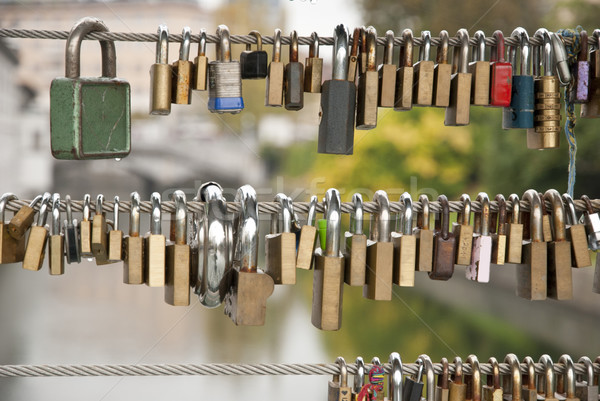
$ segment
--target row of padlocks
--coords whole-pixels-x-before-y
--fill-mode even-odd
[[[223,24],[217,29],[216,60],[210,62],[206,54],[207,34],[201,30],[197,58],[190,62],[191,32],[189,26],[183,29],[179,57],[171,66],[168,59],[169,38],[167,26],[158,27],[156,63],[151,66],[150,114],[169,115],[172,103],[191,104],[192,90],[209,90],[208,107],[212,113],[239,113],[243,108],[242,79],[266,79],[265,105],[298,111],[304,107],[304,92],[321,94],[321,118],[318,137],[319,153],[353,154],[354,129],[374,129],[377,124],[378,107],[391,108],[397,111],[411,110],[414,105],[446,108],[444,125],[459,126],[469,124],[471,106],[503,107],[503,129],[527,129],[528,148],[539,149],[558,148],[561,130],[560,117],[561,96],[560,86],[569,85],[569,101],[581,104],[581,117],[598,117],[600,113],[600,52],[594,47],[588,55],[587,33],[582,31],[579,61],[570,70],[563,38],[543,28],[538,29],[533,36],[539,44],[531,45],[526,29],[516,28],[510,36],[516,42],[505,51],[505,38],[500,30],[494,32],[490,58],[486,60],[486,38],[482,30],[475,33],[475,45],[471,47],[468,31],[461,28],[457,33],[451,64],[449,60],[450,37],[446,31],[440,32],[436,62],[430,60],[431,35],[427,30],[421,33],[418,61],[413,66],[413,47],[416,42],[410,29],[403,30],[398,63],[394,62],[395,37],[393,31],[386,31],[383,64],[377,65],[377,31],[373,28],[356,28],[351,38],[347,28],[342,25],[336,26],[333,38],[332,77],[323,81],[323,59],[319,57],[319,35],[312,33],[309,55],[304,66],[299,59],[299,41],[296,31],[292,31],[289,42],[289,63],[283,63],[281,30],[275,29],[271,63],[262,47],[262,36],[254,30],[250,35],[259,48],[242,52],[239,61],[233,59],[229,29]],[[107,32],[108,28],[99,20],[87,17],[79,21],[69,34],[66,59],[66,77],[54,79],[51,88],[51,144],[53,156],[63,159],[122,158],[130,153],[130,103],[129,83],[116,77],[116,54],[113,42],[107,41],[103,49],[103,78],[79,78],[79,48],[84,36],[94,31]],[[594,30],[594,39],[600,37],[600,30]]]
[[[600,250],[600,218],[587,195],[581,198],[586,208],[578,219],[573,199],[552,189],[540,194],[534,190],[527,190],[522,198],[529,206],[528,212],[521,211],[519,197],[513,193],[506,202],[503,195],[497,194],[493,213],[489,196],[481,191],[476,199],[480,206],[471,225],[471,200],[466,193],[460,199],[461,208],[451,231],[449,202],[445,195],[438,196],[435,228],[431,230],[429,200],[426,195],[419,196],[420,212],[414,213],[411,195],[405,192],[400,198],[401,208],[394,217],[386,191],[378,190],[374,195],[376,210],[372,213],[368,240],[363,227],[364,208],[361,194],[353,194],[349,229],[342,237],[342,206],[339,191],[332,188],[327,191],[321,207],[323,218],[317,221],[317,196],[311,198],[306,224],[302,225],[290,197],[280,193],[274,198],[279,207],[273,209],[270,233],[265,236],[265,267],[258,270],[259,216],[256,193],[250,185],[239,187],[235,200],[239,205],[237,212],[229,213],[221,186],[211,181],[200,188],[194,201],[204,202],[203,212],[189,212],[185,194],[178,190],[171,195],[174,205],[169,238],[162,234],[162,209],[160,193],[151,195],[150,230],[144,237],[140,232],[140,198],[137,192],[131,193],[128,236],[119,227],[120,201],[117,196],[110,206],[105,206],[104,195],[97,195],[93,217],[91,213],[91,196],[85,195],[81,221],[74,220],[70,197],[65,198],[66,219],[61,219],[61,196],[45,193],[19,209],[10,221],[4,222],[6,203],[17,200],[14,194],[4,194],[0,199],[2,222],[1,264],[22,262],[23,269],[38,271],[43,266],[47,246],[50,275],[64,274],[64,262],[79,263],[82,257],[94,258],[98,266],[123,261],[123,281],[127,284],[146,284],[152,287],[165,287],[165,302],[175,306],[189,306],[191,286],[204,306],[214,308],[225,302],[225,311],[237,325],[264,325],[266,302],[275,285],[296,285],[297,270],[314,270],[312,324],[323,330],[338,330],[341,326],[344,284],[363,287],[363,297],[373,300],[392,300],[393,286],[414,287],[416,272],[426,272],[432,280],[450,280],[456,265],[464,267],[467,280],[489,283],[492,266],[516,264],[517,296],[532,300],[554,299],[568,300],[573,298],[572,269],[592,266],[590,251]],[[592,291],[600,293],[600,264],[597,260]],[[113,218],[110,222],[105,213],[112,208]]]

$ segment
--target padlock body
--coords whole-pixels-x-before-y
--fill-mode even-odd
[[[8,224],[0,223],[1,236],[0,239],[0,264],[4,264],[22,262],[24,257],[25,251],[26,239],[27,238],[23,237],[19,240],[14,239],[9,233]]]
[[[194,90],[203,91],[207,90],[208,63],[208,58],[205,56],[197,56],[194,60],[194,68],[193,70],[194,74],[193,85],[192,89]]]
[[[363,297],[374,300],[385,300],[390,301],[392,298],[393,260],[394,256],[394,248],[392,242],[375,242],[367,245],[367,263],[368,267],[366,277],[366,284],[363,288]]]
[[[354,234],[347,232],[345,234],[345,242],[346,246],[344,254],[345,262],[345,272],[344,279],[345,283],[351,286],[364,286],[366,278],[366,255],[367,239],[365,234]]]
[[[322,330],[334,331],[341,329],[344,273],[344,258],[340,256],[336,257],[323,256],[321,249],[317,249],[315,256],[315,266],[313,278],[313,295],[311,321],[314,326]]]
[[[412,97],[413,91],[414,71],[414,67],[403,66],[397,69],[396,84],[395,97],[394,110],[399,111],[408,110],[412,109]]]
[[[433,99],[433,107],[448,107],[450,103],[450,93],[451,83],[452,65],[450,64],[436,64],[434,67]]]
[[[535,98],[534,129],[527,130],[527,146],[531,149],[546,149],[559,147],[560,131],[561,133],[560,114],[561,104],[558,78],[555,76],[543,76],[534,81]]]
[[[170,115],[171,109],[172,75],[173,73],[171,65],[167,64],[157,64],[152,64],[150,71],[150,114],[155,115]]]
[[[446,239],[443,238],[440,233],[435,233],[434,240],[433,266],[431,272],[429,272],[429,278],[435,280],[441,280],[445,281],[450,279],[453,275],[454,269],[455,252],[456,244],[455,237],[451,235]]]
[[[103,215],[94,214],[92,222],[92,244],[91,244],[93,256],[94,256],[97,265],[101,265],[109,263],[108,260],[108,238],[106,220]]]
[[[213,61],[208,64],[209,76],[208,75],[209,87],[209,91],[208,108],[210,112],[217,113],[227,113],[236,114],[242,111],[244,107],[242,95],[241,70],[240,63],[235,61],[227,62]]]
[[[31,228],[25,251],[23,262],[23,268],[27,270],[37,271],[41,269],[44,260],[48,231],[45,227],[35,226]]]
[[[573,294],[572,275],[571,244],[567,241],[561,241],[557,242],[550,242],[548,245],[548,252],[547,284],[548,282],[547,297],[558,300],[571,300]]]
[[[457,224],[455,223],[453,230],[454,237],[455,237],[457,242],[456,257],[456,264],[466,266],[470,265],[471,263],[472,250],[473,246],[473,231],[474,227],[470,225]]]
[[[490,62],[486,61],[477,61],[469,64],[469,72],[472,78],[471,91],[471,104],[476,105],[485,106],[489,105],[490,79]]]
[[[26,205],[21,207],[17,213],[12,218],[7,226],[7,229],[10,236],[16,240],[19,240],[24,238],[27,231],[32,225],[34,220],[35,214],[35,210]]]
[[[51,275],[60,275],[64,274],[64,237],[61,235],[52,235],[49,239],[49,270]]]
[[[173,63],[172,85],[171,98],[172,103],[179,104],[191,104],[192,94],[191,89],[191,85],[193,77],[193,66],[192,62],[185,60],[178,60]]]
[[[546,243],[542,242],[529,242],[523,246],[523,259],[524,264],[517,265],[517,296],[531,300],[545,300],[547,296],[547,254]]]
[[[305,63],[304,91],[310,93],[321,93],[322,82],[323,58],[306,58]]]
[[[93,257],[92,246],[91,248],[92,232],[92,222],[88,220],[84,220],[80,222],[80,250],[81,256],[86,257]]]
[[[166,240],[165,236],[151,234],[144,238],[144,282],[151,287],[161,287],[165,285],[165,279],[166,275],[165,271],[166,267]]]
[[[455,383],[454,381],[450,381],[449,384],[449,401],[462,401],[466,400],[467,387],[465,383]]]
[[[280,284],[291,285],[296,284],[296,241],[295,234],[291,233],[281,233],[277,234],[270,234],[266,235],[265,244],[266,259],[265,272],[273,278],[275,284]]]
[[[445,112],[445,117],[444,124],[447,126],[457,126],[468,125],[470,120],[470,108],[471,86],[472,81],[471,74],[465,73],[457,73],[452,75],[450,95],[450,103]]]
[[[517,264],[522,264],[522,251],[523,247],[522,243],[523,239],[523,224],[517,223],[511,223],[508,225],[507,246],[506,263]]]
[[[68,223],[65,221],[63,225],[64,229],[65,243],[65,252],[67,263],[80,263],[81,259],[80,248],[80,244],[79,231],[74,223]]]
[[[568,239],[571,244],[573,268],[574,267],[578,268],[591,266],[591,260],[588,248],[588,243],[584,224],[576,224],[566,228],[566,230]]]
[[[573,78],[574,82],[572,90],[570,92],[570,98],[571,102],[576,103],[586,103],[589,98],[590,65],[589,61],[578,61],[573,70]]]
[[[295,111],[303,109],[304,104],[304,67],[302,63],[298,62],[289,62],[285,68],[285,109]]]
[[[117,262],[123,260],[122,250],[123,246],[123,232],[120,230],[112,230],[109,232],[108,247],[108,260],[112,262]]]
[[[492,258],[491,263],[498,265],[505,265],[507,246],[507,236],[500,234],[492,234]]]
[[[171,244],[166,247],[166,267],[165,286],[164,299],[166,303],[175,306],[188,306],[190,302],[190,249],[189,245],[179,244]]]
[[[500,62],[495,62],[491,64],[490,89],[489,101],[491,106],[496,107],[509,107],[511,103],[512,83],[512,66],[510,63]]]
[[[270,62],[268,69],[268,73],[266,83],[266,89],[265,106],[276,107],[281,107],[283,104],[284,70],[285,70],[283,62]]]
[[[394,248],[394,258],[393,283],[402,287],[413,287],[415,279],[416,251],[416,237],[412,235],[399,235],[396,233],[392,233],[392,241]]]
[[[244,51],[240,54],[241,74],[242,79],[262,79],[266,78],[268,71],[268,56],[266,51],[262,50],[260,51],[257,50],[253,51]]]
[[[378,98],[378,94],[379,90],[378,86],[379,78],[377,71],[367,71],[367,72],[359,76],[358,92],[356,118],[356,129],[367,130],[375,128],[377,124]]]
[[[379,107],[387,107],[389,108],[394,107],[395,99],[395,94],[397,70],[396,65],[392,64],[382,64],[379,68],[378,72],[379,76],[379,92],[378,94],[379,98],[378,103]]]
[[[466,279],[473,280],[479,282],[488,283],[490,276],[490,267],[492,251],[492,240],[491,236],[485,236],[479,235],[474,239],[473,244],[471,260],[471,264],[466,269]]]
[[[423,392],[424,383],[415,381],[412,377],[406,377],[403,387],[402,392],[402,401],[421,401],[422,392]]]
[[[300,269],[309,270],[313,267],[313,256],[315,249],[317,234],[317,228],[314,226],[304,225],[301,229],[300,234],[300,238],[298,243],[296,263],[296,268]]]
[[[356,87],[353,82],[342,80],[328,80],[323,83],[321,98],[321,120],[319,125],[318,144],[318,153],[335,154],[342,154],[349,155],[353,154],[354,130],[356,98]]]
[[[534,81],[533,76],[525,75],[516,75],[512,77],[511,99],[509,107],[503,108],[502,121],[502,129],[529,129],[534,127]]]
[[[598,386],[594,386],[589,383],[583,383],[577,382],[575,390],[576,397],[583,401],[595,401],[599,399]]]
[[[587,103],[583,103],[581,107],[581,111],[580,116],[583,118],[598,118],[600,115],[600,77],[590,77],[589,88],[589,97]]]
[[[129,154],[131,145],[130,134],[130,86],[128,82],[117,78],[57,78],[52,81],[50,92],[51,147],[53,156],[58,159],[78,160],[123,158]]]
[[[129,236],[124,239],[124,252],[123,275],[123,282],[126,284],[142,284],[144,279],[143,274],[143,240],[140,236],[134,237]]]
[[[241,326],[260,326],[264,325],[266,316],[266,302],[268,298],[274,291],[274,283],[272,278],[268,275],[261,272],[241,272],[236,269],[232,269],[232,278],[231,291],[226,295],[224,313],[230,317],[235,324]]]
[[[417,228],[413,230],[413,234],[416,239],[416,270],[424,272],[431,272],[432,268],[433,260],[433,244],[434,242],[433,231],[429,229],[425,230]]]
[[[503,401],[503,392],[501,388],[496,389],[492,386],[483,385],[482,390],[482,400],[485,401]]]
[[[434,62],[430,60],[423,60],[414,64],[414,72],[415,80],[413,94],[413,106],[431,106],[433,99],[433,90],[434,68]]]

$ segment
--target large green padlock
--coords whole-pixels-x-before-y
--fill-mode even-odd
[[[52,81],[50,91],[51,148],[53,156],[58,159],[76,160],[122,158],[130,154],[130,86],[127,81],[116,78],[116,54],[114,41],[100,40],[102,56],[102,77],[80,77],[80,56],[81,42],[85,35],[91,32],[109,32],[108,28],[101,20],[91,17],[85,17],[78,21],[69,34],[66,46],[65,78],[56,78]]]

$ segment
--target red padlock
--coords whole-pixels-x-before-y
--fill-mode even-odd
[[[503,33],[498,29],[492,34],[497,43],[492,46],[490,56],[490,66],[491,70],[490,83],[490,106],[495,107],[509,107],[511,102],[512,80],[512,67],[511,63],[505,61],[505,45]]]

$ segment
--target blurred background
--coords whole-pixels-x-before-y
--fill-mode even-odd
[[[304,110],[294,112],[264,107],[265,80],[243,82],[246,109],[239,115],[217,115],[207,112],[207,92],[194,92],[192,106],[173,106],[170,117],[148,116],[149,69],[155,58],[155,44],[117,42],[118,76],[130,82],[132,91],[132,154],[121,161],[64,162],[52,159],[49,144],[49,88],[52,78],[64,75],[64,40],[4,39],[0,41],[0,137],[0,188],[26,199],[47,190],[80,199],[87,193],[126,200],[134,189],[147,201],[153,190],[165,194],[182,188],[191,199],[201,183],[212,179],[222,184],[230,201],[238,187],[247,183],[255,187],[262,201],[269,201],[282,190],[296,201],[307,201],[312,193],[321,196],[331,186],[339,189],[345,202],[357,191],[368,201],[376,189],[385,189],[394,201],[406,190],[416,199],[420,193],[458,199],[462,193],[522,194],[527,188],[567,190],[568,151],[564,137],[558,150],[539,151],[527,150],[525,131],[502,131],[500,109],[472,107],[469,127],[443,127],[444,110],[418,107],[407,113],[379,109],[379,126],[373,131],[356,131],[354,156],[319,155],[316,151],[319,95],[306,94]],[[46,267],[36,274],[11,264],[0,269],[0,364],[65,364],[331,362],[340,354],[352,363],[359,354],[368,362],[374,355],[385,361],[391,351],[398,351],[406,363],[425,352],[435,361],[475,353],[481,361],[513,352],[520,357],[548,353],[556,360],[564,351],[575,357],[600,354],[598,295],[591,292],[592,268],[574,270],[574,301],[532,303],[515,296],[515,266],[494,267],[490,284],[468,283],[460,267],[449,282],[435,282],[418,273],[415,288],[395,288],[392,303],[363,300],[360,288],[345,287],[342,330],[322,333],[310,324],[312,272],[299,271],[296,287],[278,286],[269,300],[265,327],[235,327],[221,309],[205,310],[193,296],[191,306],[175,308],[163,303],[163,289],[122,285],[121,263],[99,267],[85,260],[79,265],[67,265],[65,276],[49,277]],[[277,26],[286,34],[295,28],[302,37],[316,31],[321,36],[330,36],[336,24],[376,26],[380,37],[390,28],[398,37],[404,28],[412,28],[416,37],[426,28],[435,36],[444,28],[452,35],[460,28],[492,34],[498,28],[508,35],[519,25],[533,33],[541,25],[552,31],[582,25],[592,35],[600,5],[592,0],[536,1],[501,0],[470,2],[455,1],[287,0],[184,1],[0,1],[0,26],[4,28],[67,30],[82,16],[99,16],[113,32],[155,32],[159,23],[167,24],[172,34],[189,25],[195,35],[203,27],[211,34],[223,22],[235,34],[245,34],[254,28],[269,36]],[[327,377],[160,377],[156,378],[88,378],[0,379],[0,393],[5,400],[101,400],[198,398],[292,400],[326,397]],[[587,193],[592,199],[600,197],[600,137],[595,120],[577,120],[578,145],[576,197]],[[97,44],[86,40],[82,48],[82,76],[97,76],[100,72],[100,54]],[[330,76],[331,47],[323,46],[320,54],[325,60],[324,80]],[[177,59],[179,45],[170,43],[170,60]],[[308,56],[308,48],[300,47],[300,60]],[[245,47],[233,45],[234,59]],[[214,46],[209,44],[208,57],[214,60]],[[167,231],[169,216],[163,216],[163,228]],[[261,233],[268,233],[265,219]],[[282,56],[287,62],[287,45]]]

